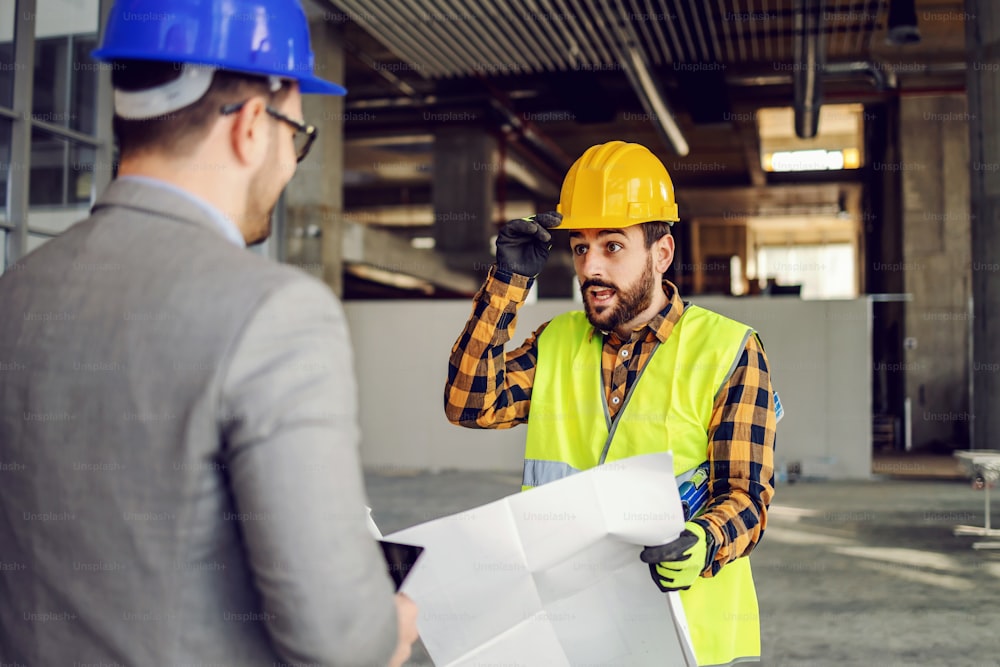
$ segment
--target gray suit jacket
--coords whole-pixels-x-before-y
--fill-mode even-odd
[[[355,383],[344,312],[327,287],[296,269],[270,262],[230,243],[197,204],[149,184],[116,180],[85,219],[0,275],[0,663],[45,667],[83,663],[135,665],[385,665],[396,644],[396,616],[385,561],[366,528],[365,494],[359,465]]]

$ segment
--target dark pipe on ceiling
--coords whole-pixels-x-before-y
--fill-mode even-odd
[[[886,40],[888,44],[897,45],[917,44],[922,40],[918,27],[915,0],[890,0],[889,6],[887,32]]]
[[[822,102],[822,74],[825,64],[825,42],[822,31],[824,0],[796,0],[794,12],[794,67],[793,78],[795,127],[797,136],[804,139],[814,138],[818,130],[819,115]]]

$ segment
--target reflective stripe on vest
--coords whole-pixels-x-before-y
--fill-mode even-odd
[[[753,329],[695,305],[687,308],[666,342],[659,345],[636,380],[613,422],[609,418],[601,371],[602,336],[589,336],[592,328],[583,312],[575,311],[555,317],[538,338],[538,355],[531,399],[525,457],[524,489],[605,463],[647,453],[672,451],[676,476],[695,468],[706,459],[709,423],[716,396],[732,372]],[[748,558],[740,558],[724,566],[713,578],[699,578],[689,590],[680,593],[699,665],[721,665],[760,656],[758,609]]]
[[[525,459],[523,469],[523,477],[522,486],[527,488],[538,486],[567,477],[580,471],[563,462],[531,459]]]

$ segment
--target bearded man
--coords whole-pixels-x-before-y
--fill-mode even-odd
[[[674,257],[673,223],[679,220],[673,185],[663,163],[642,145],[614,141],[589,148],[572,166],[563,183],[557,211],[508,222],[498,233],[496,263],[474,301],[473,314],[452,350],[445,394],[445,412],[451,423],[471,428],[506,428],[528,424],[522,486],[527,489],[612,461],[653,452],[672,451],[678,485],[688,480],[700,466],[708,469],[708,500],[675,542],[646,548],[639,557],[649,565],[653,581],[663,591],[680,591],[698,665],[719,665],[759,660],[760,642],[757,600],[748,557],[763,533],[772,496],[776,406],[762,343],[753,328],[681,300],[676,286],[663,277]],[[564,313],[541,326],[519,347],[506,353],[518,310],[547,259],[553,228],[566,229],[585,310]]]

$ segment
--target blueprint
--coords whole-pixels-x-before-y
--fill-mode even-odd
[[[683,531],[684,521],[669,453],[657,453],[614,462],[473,509],[392,533],[385,539],[426,547],[402,588],[419,606],[418,626],[424,644],[437,667],[496,665],[526,667],[633,667],[694,664],[681,608],[676,592],[665,596],[652,582],[647,565],[638,559],[643,546],[670,542]]]

